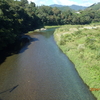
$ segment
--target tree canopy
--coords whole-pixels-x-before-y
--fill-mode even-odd
[[[25,33],[30,30],[33,30],[42,26],[43,25],[40,18],[35,14],[35,12],[37,8],[35,7],[35,3],[31,2],[32,3],[28,4],[27,0],[16,1],[14,0],[0,0],[0,24],[1,22],[0,27],[0,50],[4,49],[5,48],[11,44],[13,44],[16,40],[21,34]]]
[[[56,7],[44,6],[46,5],[39,6],[35,6],[37,5],[33,2],[29,3],[28,2],[27,0],[0,0],[0,34],[0,50],[4,49],[5,48],[11,44],[15,43],[16,39],[22,34],[27,32],[27,31],[36,29],[37,28],[43,27],[43,25],[56,25],[73,24],[82,24],[80,25],[86,24],[90,24],[92,22],[100,22],[100,9],[97,10],[93,9],[87,9],[77,12],[73,12],[73,10],[64,9],[66,10],[62,11]]]

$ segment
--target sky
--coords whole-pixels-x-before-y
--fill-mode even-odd
[[[28,0],[30,3],[31,1],[34,2],[37,6],[44,5],[50,5],[54,4],[65,5],[66,6],[75,4],[75,5],[88,6],[92,5],[92,4],[100,2],[100,0]]]

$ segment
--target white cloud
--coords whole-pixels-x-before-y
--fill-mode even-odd
[[[30,2],[31,1],[35,3],[37,5],[47,5],[54,4],[67,5],[71,5],[75,4],[76,5],[89,6],[93,4],[93,3],[97,3],[100,2],[100,0],[80,0],[79,2],[76,0],[76,2],[72,0],[27,0]]]
[[[84,6],[91,6],[92,4],[100,2],[100,0],[82,0],[83,3],[81,4]]]
[[[40,1],[40,5],[44,5],[45,3],[45,1]]]
[[[96,1],[96,3],[100,2],[100,0],[91,0],[95,3]]]
[[[42,1],[38,0],[28,0],[29,2],[33,2],[37,4],[38,4]]]
[[[68,5],[77,4],[79,3],[69,0],[53,0],[54,3],[64,5]]]
[[[82,6],[90,6],[94,3],[92,3],[86,2],[88,3],[79,4]]]
[[[48,5],[48,1],[50,0],[28,0],[29,2],[33,2],[37,5]]]
[[[71,0],[53,0],[54,4],[69,5],[74,5],[72,4],[84,6],[89,6],[93,4],[93,3],[90,2],[90,0],[80,0],[81,3],[80,3],[76,0],[76,2],[75,2]]]
[[[82,0],[82,2],[89,2],[89,0]]]
[[[59,0],[53,0],[54,4],[60,4]]]

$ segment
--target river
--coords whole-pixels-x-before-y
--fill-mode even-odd
[[[54,29],[49,29],[43,32],[36,32],[29,34],[32,39],[31,43],[23,47],[18,54],[15,54],[6,58],[6,59],[0,66],[0,100],[96,100],[96,99],[91,93],[88,87],[88,85],[87,87],[79,76],[73,64],[62,52],[58,47],[55,42],[53,36]]]

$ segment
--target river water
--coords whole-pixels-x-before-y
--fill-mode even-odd
[[[62,52],[57,46],[54,40],[53,35],[54,29],[49,29],[49,30],[42,32],[35,32],[30,34],[31,38],[33,39],[29,45],[28,44],[24,47],[22,48],[18,54],[15,54],[6,58],[6,59],[0,66],[0,100],[96,100],[94,96],[91,93],[89,89],[83,82],[76,71],[74,66],[70,61]]]

